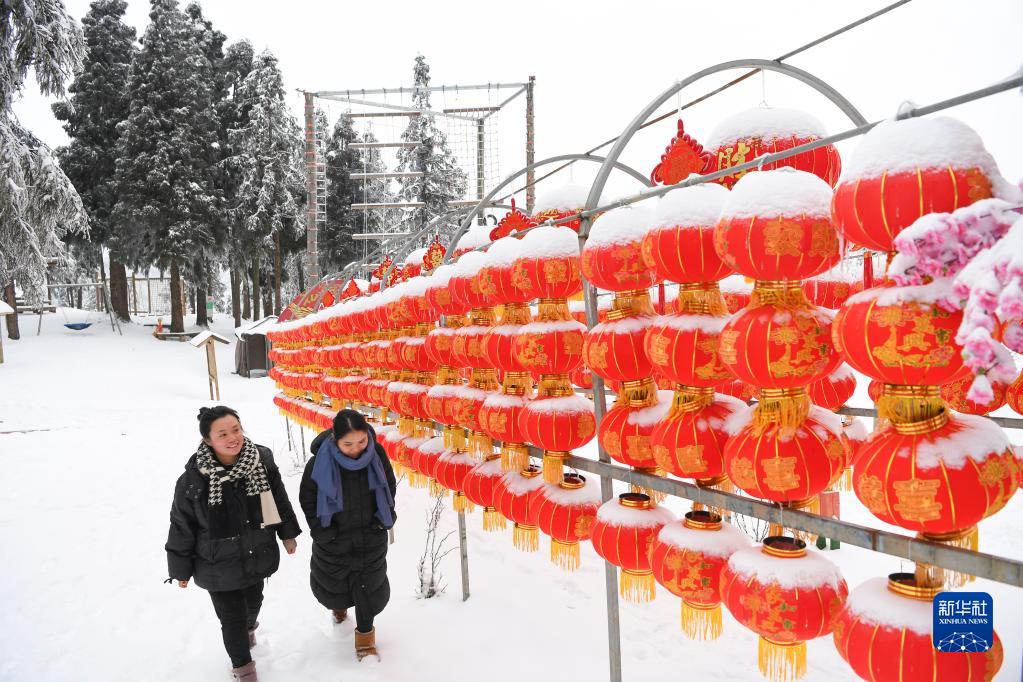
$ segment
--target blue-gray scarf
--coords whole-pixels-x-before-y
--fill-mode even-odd
[[[381,461],[377,453],[375,440],[371,435],[367,449],[357,458],[351,458],[340,452],[333,437],[327,437],[319,447],[310,478],[317,484],[317,515],[323,527],[329,527],[334,514],[343,511],[343,497],[341,479],[341,469],[349,471],[368,469],[368,479],[370,490],[374,491],[376,500],[376,510],[375,515],[385,528],[393,527],[392,507],[394,502]]]

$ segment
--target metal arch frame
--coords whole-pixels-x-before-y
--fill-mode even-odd
[[[541,166],[566,161],[592,161],[601,163],[601,170],[608,168],[607,175],[604,179],[605,184],[612,168],[616,168],[624,172],[640,182],[646,187],[652,187],[653,183],[644,175],[637,170],[621,162],[604,157],[588,154],[564,154],[547,158],[528,165],[508,176],[492,189],[489,194],[480,201],[465,218],[450,243],[445,254],[444,263],[448,262],[458,242],[468,229],[472,221],[483,208],[487,206],[498,193],[518,178]]]
[[[733,69],[751,68],[777,72],[803,82],[829,99],[858,126],[867,125],[866,119],[846,98],[824,81],[801,69],[774,60],[740,59],[721,63],[696,72],[672,85],[655,98],[630,122],[608,153],[591,186],[580,221],[579,232],[580,250],[585,244],[592,221],[592,210],[597,207],[612,169],[617,163],[623,151],[638,131],[656,110],[682,89],[710,75]],[[609,665],[612,680],[622,680],[620,632],[616,567],[605,561],[605,581],[608,621]],[[583,277],[584,300],[588,327],[592,328],[598,323],[598,312],[595,288]],[[603,379],[594,374],[593,380],[594,414],[597,425],[601,423],[606,411]],[[609,501],[613,494],[612,479],[605,474],[600,474],[601,500]],[[610,466],[611,459],[598,443],[597,453],[599,462]]]

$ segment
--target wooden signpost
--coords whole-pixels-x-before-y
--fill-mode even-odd
[[[226,344],[230,343],[229,339],[210,331],[204,331],[191,339],[190,343],[195,347],[205,347],[206,351],[210,397],[211,400],[220,400],[219,384],[215,352],[215,343],[219,342]]]

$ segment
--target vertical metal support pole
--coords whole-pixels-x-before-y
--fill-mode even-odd
[[[605,560],[605,578],[608,637],[609,675],[611,682],[622,682],[620,613],[619,612],[617,568]],[[599,322],[596,289],[584,278],[583,283],[584,301],[588,328],[592,329]],[[592,380],[593,400],[596,425],[598,429],[606,412],[606,406],[603,379],[594,373]],[[607,476],[601,476],[601,499],[605,502],[613,498],[613,488],[612,479]],[[579,236],[580,250],[584,246],[591,222],[590,218],[583,218],[580,223]],[[611,463],[609,456],[598,441],[598,460],[604,463]]]
[[[284,419],[285,421],[286,433],[287,441],[290,452],[294,452],[295,448],[290,427],[290,421],[285,415]]]
[[[476,181],[477,199],[482,201],[485,193],[485,174],[484,170],[485,160],[485,119],[477,119],[476,168],[477,166]],[[486,225],[486,217],[481,211],[477,216],[477,221],[479,225]]]
[[[136,274],[133,271],[132,278],[132,302],[133,311],[136,315],[139,312],[138,307],[138,303]]]
[[[535,138],[534,115],[534,96],[535,76],[530,75],[526,87],[526,166],[530,167],[526,175],[526,215],[532,215],[534,211],[535,199],[535,171],[531,168],[535,161]]]
[[[306,278],[310,285],[319,281],[316,211],[317,188],[316,183],[316,157],[317,153],[315,134],[314,99],[313,93],[305,92],[304,97],[305,129],[305,156],[307,192],[306,227],[307,231]]]
[[[462,599],[464,603],[470,596],[468,564],[467,539],[465,517],[464,512],[457,512],[458,524],[461,572],[462,590]]]
[[[147,275],[146,281],[147,287],[147,314],[151,315],[153,310],[152,303],[151,278]]]
[[[299,428],[301,440],[301,446],[303,455],[306,451],[304,435],[304,426],[300,425],[299,424]]]

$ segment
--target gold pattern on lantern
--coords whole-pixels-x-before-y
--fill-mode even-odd
[[[546,281],[551,284],[563,283],[568,281],[568,265],[562,260],[548,260],[543,262],[543,270]]]
[[[680,448],[676,448],[676,458],[680,470],[687,472],[700,472],[705,471],[707,467],[707,463],[703,455],[704,449],[704,445],[690,445]]]
[[[957,352],[950,343],[952,331],[945,329],[935,329],[932,318],[949,316],[944,311],[934,310],[917,305],[903,307],[891,306],[872,311],[870,321],[887,328],[890,332],[884,342],[871,350],[871,355],[884,365],[892,367],[902,366],[917,367],[946,367]],[[905,331],[912,324],[912,331]]]
[[[751,147],[743,140],[738,140],[735,145],[726,147],[718,151],[717,155],[719,168],[726,168],[743,164],[747,161],[747,154],[751,151]],[[740,177],[746,172],[736,173],[736,178]]]
[[[749,458],[743,457],[739,457],[734,460],[730,468],[731,478],[734,484],[740,488],[745,489],[751,489],[755,487],[756,482],[753,463]]]
[[[835,462],[842,462],[845,457],[845,447],[840,440],[835,439],[833,440],[829,440],[825,445],[825,453],[829,459]]]
[[[604,369],[607,367],[607,361],[608,343],[595,343],[589,347],[587,355],[587,363],[591,368]]]
[[[508,417],[506,414],[498,413],[491,413],[489,416],[489,427],[490,431],[499,433],[504,432],[507,426],[507,421]]]
[[[581,355],[583,351],[584,339],[583,334],[566,334],[563,338],[563,349],[566,355],[573,356]]]
[[[937,520],[941,518],[940,512],[943,505],[935,500],[940,484],[940,480],[931,480],[909,479],[911,480],[897,481],[893,482],[893,488],[898,502],[892,507],[907,521],[921,522]]]
[[[872,513],[877,514],[886,512],[884,487],[882,482],[879,477],[867,474],[860,480],[858,488],[858,496],[863,503]]]
[[[595,428],[595,422],[592,415],[583,414],[577,421],[577,433],[580,438],[588,439],[593,435]]]
[[[656,365],[661,366],[669,365],[669,359],[667,351],[669,344],[669,339],[662,335],[658,334],[653,336],[649,351],[651,361]]]
[[[764,231],[765,253],[770,256],[785,256],[798,257],[802,255],[803,226],[798,223],[781,218],[767,221]]]
[[[810,256],[815,257],[830,257],[837,254],[839,250],[838,236],[837,232],[829,220],[822,219],[814,222],[811,226],[811,233]]]
[[[525,348],[521,349],[517,356],[518,360],[522,365],[530,367],[544,367],[549,364],[549,360],[542,345],[535,339],[530,339]]]
[[[616,433],[610,432],[605,434],[603,442],[604,449],[611,455],[615,457],[621,457],[621,447],[620,436]]]
[[[723,362],[730,365],[736,364],[738,355],[736,343],[740,334],[738,331],[730,330],[725,330],[720,334],[719,351],[719,356]]]
[[[989,198],[993,196],[992,191],[991,182],[980,168],[971,168],[966,173],[966,177],[968,188],[968,196],[971,202],[975,202],[980,200]]]
[[[763,462],[765,473],[764,482],[769,489],[780,492],[798,488],[801,479],[794,470],[798,460],[794,457],[775,457]]]
[[[979,479],[982,485],[986,487],[993,487],[999,485],[1008,475],[1003,462],[1000,458],[994,457],[990,457],[980,469],[980,475]]]
[[[581,539],[589,537],[596,517],[593,515],[584,515],[577,518],[573,530],[575,536]]]
[[[530,284],[528,274],[525,267],[519,263],[512,266],[511,280],[512,286],[519,290],[528,291],[530,288]]]
[[[649,436],[636,435],[626,436],[626,452],[632,458],[639,461],[653,461]]]

